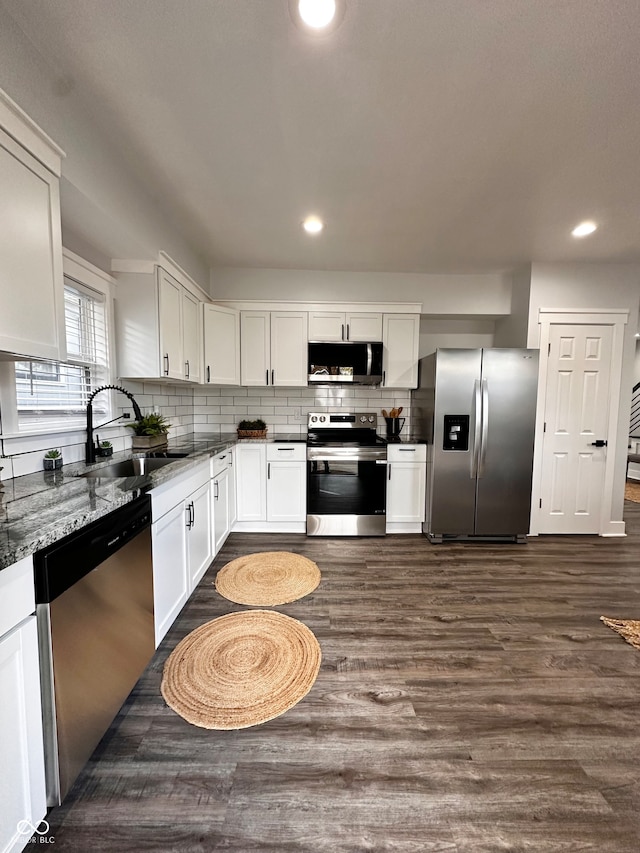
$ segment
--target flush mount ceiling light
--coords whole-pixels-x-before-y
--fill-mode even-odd
[[[323,29],[329,25],[335,17],[336,11],[336,0],[298,0],[298,12],[302,20],[305,24],[313,29]]]
[[[320,233],[324,229],[324,224],[318,216],[312,215],[306,218],[303,222],[303,227],[306,232],[313,235]]]
[[[571,232],[573,236],[579,238],[587,236],[593,233],[597,228],[597,224],[592,221],[584,221],[575,227]]]
[[[289,0],[290,13],[293,20],[300,29],[309,34],[320,35],[332,32],[338,27],[344,14],[346,0]]]

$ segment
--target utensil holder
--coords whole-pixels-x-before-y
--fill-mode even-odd
[[[405,418],[395,418],[385,417],[387,438],[392,439],[398,437],[405,423]]]

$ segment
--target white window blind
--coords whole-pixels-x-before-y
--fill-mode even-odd
[[[19,429],[55,429],[84,424],[87,401],[93,390],[108,382],[108,347],[105,296],[65,276],[64,282],[65,324],[67,344],[67,359],[66,363],[24,361],[15,363],[16,395]],[[109,396],[101,393],[94,402],[94,413],[108,415]]]

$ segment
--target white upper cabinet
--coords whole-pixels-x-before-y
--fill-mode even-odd
[[[142,271],[122,271],[117,262],[113,268],[117,276],[117,293],[115,310],[118,359],[118,375],[127,378],[167,379],[197,383],[202,382],[202,337],[201,300],[166,270],[159,266],[141,264]]]
[[[308,337],[309,341],[331,342],[336,341],[362,341],[366,342],[382,340],[383,315],[381,313],[322,311],[311,311],[309,315],[309,328]]]
[[[245,386],[277,386],[298,387],[307,385],[307,339],[308,317],[307,312],[289,312],[241,311],[241,383]]]
[[[416,314],[383,314],[383,380],[382,387],[389,388],[416,388],[418,379],[419,334],[420,317]]]
[[[204,373],[201,381],[206,384],[225,385],[240,385],[240,316],[238,310],[206,303],[203,307],[204,352]]]
[[[64,361],[66,356],[59,187],[60,164],[63,153],[0,89],[0,350],[21,356]]]

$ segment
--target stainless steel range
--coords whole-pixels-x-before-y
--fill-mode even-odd
[[[386,441],[376,434],[377,418],[376,413],[310,413],[308,417],[307,450],[307,536],[385,536],[386,518],[386,480],[387,450]]]

